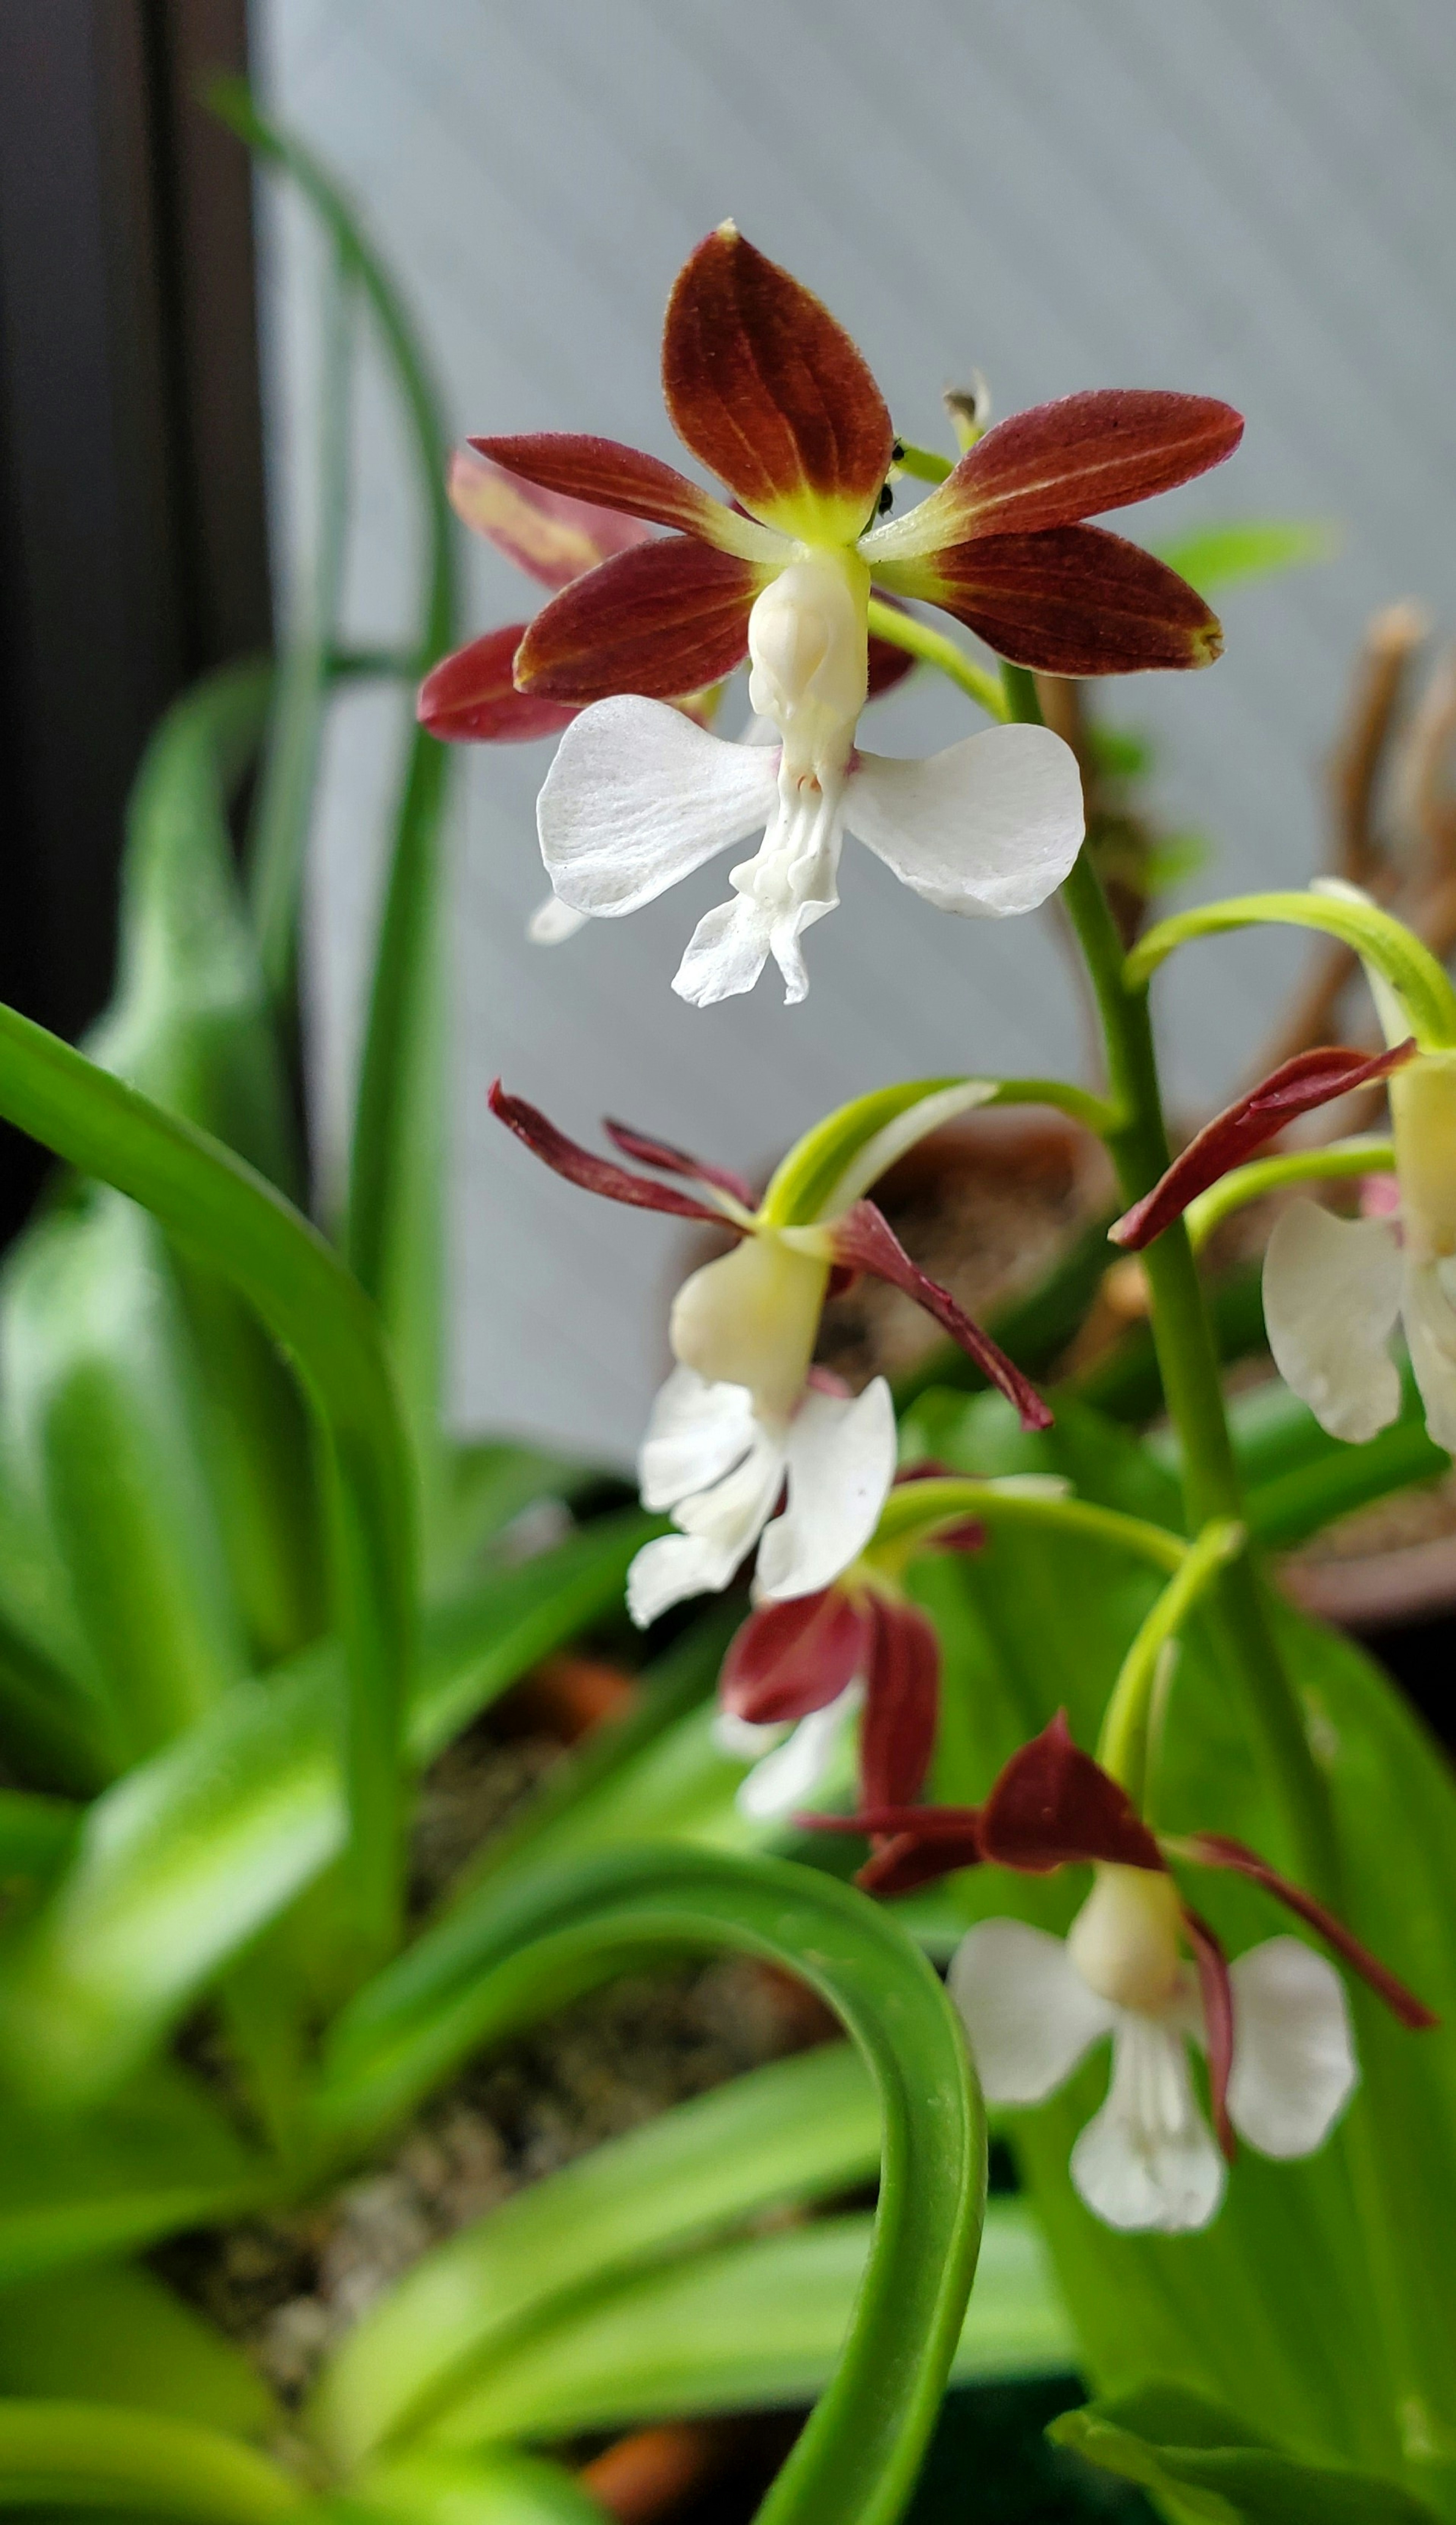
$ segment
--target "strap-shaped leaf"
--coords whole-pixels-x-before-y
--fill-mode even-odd
[[[728,1946],[789,1967],[833,2006],[860,2048],[878,2087],[883,2132],[881,2191],[871,2253],[844,2352],[833,2379],[760,2513],[770,2525],[884,2525],[898,2514],[931,2428],[959,2332],[974,2265],[984,2199],[984,2121],[959,2027],[938,1979],[892,1919],[849,1890],[789,1863],[643,1848],[609,1856],[496,1901],[464,1904],[357,1998],[335,2030],[316,2108],[325,2133],[411,2098],[462,2055],[526,2023],[647,1954]]]
[[[145,2517],[195,2520],[195,2525],[272,2525],[272,2520],[303,2511],[310,2498],[297,2479],[230,2436],[176,2419],[80,2401],[17,2400],[0,2403],[0,2508],[71,2507],[137,2511]]]
[[[1332,2464],[1311,2463],[1281,2450],[1216,2401],[1180,2384],[1152,2382],[1135,2392],[1065,2413],[1051,2423],[1047,2436],[1107,2472],[1136,2484],[1183,2513],[1234,2525],[1434,2525],[1435,2510],[1394,2479]]]
[[[347,1768],[361,1932],[365,1942],[388,1944],[395,1932],[399,1879],[400,1721],[412,1644],[414,1586],[413,1498],[410,1461],[393,1378],[374,1312],[365,1295],[312,1225],[245,1163],[204,1133],[170,1115],[14,1010],[0,1008],[0,1114],[69,1162],[141,1203],[183,1244],[236,1286],[294,1360],[324,1436],[331,1472],[334,1595],[350,1671]]]

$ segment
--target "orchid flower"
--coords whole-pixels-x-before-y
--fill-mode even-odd
[[[1141,1248],[1286,1120],[1364,1085],[1388,1080],[1397,1197],[1393,1210],[1356,1219],[1337,1217],[1307,1198],[1296,1199],[1277,1218],[1264,1256],[1263,1302],[1270,1348],[1281,1375],[1333,1436],[1352,1442],[1366,1441],[1399,1415],[1401,1379],[1388,1343],[1401,1321],[1432,1442],[1456,1453],[1456,1052],[1422,1052],[1404,1030],[1403,1013],[1386,1005],[1387,1030],[1404,1038],[1371,1060],[1339,1047],[1299,1055],[1207,1125],[1147,1196],[1110,1231],[1120,1245]]]
[[[1212,1832],[1160,1841],[1140,1817],[1120,1784],[1073,1744],[1062,1714],[1010,1759],[981,1808],[867,1807],[856,1818],[804,1817],[822,1828],[863,1830],[878,1846],[857,1880],[870,1891],[899,1892],[956,1868],[986,1862],[1042,1875],[1068,1863],[1092,1862],[1094,1883],[1064,1941],[1014,1918],[987,1918],[968,1931],[949,1968],[948,1989],[964,2019],[987,2101],[1011,2105],[1035,2105],[1067,2082],[1095,2042],[1111,2037],[1114,2066],[1106,2101],[1076,2141],[1069,2170],[1082,2200],[1107,2224],[1125,2231],[1189,2232],[1207,2225],[1219,2208],[1238,2135],[1270,2158],[1296,2158],[1318,2150],[1351,2095],[1358,2075],[1343,1986],[1332,1963],[1299,1939],[1276,1936],[1229,1964],[1214,1931],[1182,1900],[1167,1858],[1240,1872],[1286,1905],[1360,1974],[1409,2028],[1432,2027],[1434,2016],[1329,1912],[1238,1842]],[[1207,2055],[1213,2132],[1195,2101],[1189,2060],[1189,2045]]]
[[[1068,676],[1204,664],[1219,652],[1218,623],[1189,586],[1144,552],[1082,521],[1188,479],[1233,452],[1242,422],[1212,398],[1154,393],[1083,394],[1014,417],[989,431],[917,509],[881,524],[896,443],[885,401],[854,344],[808,290],[754,250],[729,222],[696,248],[669,296],[662,350],[663,396],[678,435],[733,495],[727,506],[656,458],[598,437],[551,433],[471,441],[490,460],[536,484],[661,524],[665,537],[616,556],[556,597],[532,622],[514,658],[523,694],[588,707],[564,736],[538,805],[542,853],[557,895],[575,912],[613,918],[643,907],[727,847],[761,831],[759,850],[730,873],[733,897],[699,922],[673,986],[697,1006],[751,990],[772,953],[793,1003],[807,991],[801,934],[835,906],[843,836],[849,829],[934,906],[994,917],[1035,909],[1065,878],[1083,837],[1080,784],[1070,751],[1043,728],[995,727],[919,764],[885,760],[855,750],[866,691],[870,585],[943,606],[1013,662]],[[778,732],[774,749],[729,745],[661,708],[663,698],[725,676],[748,655],[752,705]]]
[[[814,1193],[806,1218],[791,1196],[829,1124],[789,1153],[759,1205],[744,1178],[614,1122],[605,1128],[622,1155],[695,1186],[691,1193],[603,1159],[567,1139],[540,1113],[497,1083],[491,1088],[491,1109],[536,1156],[567,1179],[606,1198],[726,1228],[740,1239],[735,1248],[694,1271],[676,1295],[668,1330],[676,1366],[656,1398],[638,1461],[643,1504],[670,1513],[678,1531],[645,1545],[629,1572],[628,1610],[643,1627],[679,1600],[725,1587],[757,1543],[756,1593],[762,1603],[806,1597],[830,1586],[869,1543],[894,1477],[897,1434],[889,1387],[881,1376],[852,1399],[810,1369],[822,1309],[833,1280],[867,1270],[915,1298],[1012,1401],[1028,1428],[1044,1427],[1051,1416],[1032,1386],[947,1292],[913,1263],[864,1188],[916,1139],[990,1092],[984,1082],[965,1081],[908,1100]],[[774,1513],[786,1482],[788,1506]]]

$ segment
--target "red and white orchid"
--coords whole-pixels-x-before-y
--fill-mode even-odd
[[[1094,1884],[1064,1941],[1012,1917],[985,1919],[967,1933],[949,1968],[948,1987],[966,2024],[983,2089],[993,2104],[1034,2105],[1067,2081],[1095,2042],[1111,2036],[1114,2067],[1106,2102],[1079,2136],[1071,2156],[1072,2181],[1088,2205],[1109,2225],[1127,2231],[1190,2232],[1216,2214],[1238,2135],[1266,2156],[1292,2159],[1319,2149],[1358,2078],[1343,1985],[1331,1963],[1301,1940],[1277,1936],[1229,1963],[1213,1931],[1182,1899],[1167,1859],[1239,1872],[1276,1897],[1368,1982],[1406,2026],[1427,2029],[1437,2020],[1338,1920],[1239,1843],[1217,1833],[1159,1839],[1140,1817],[1123,1788],[1073,1743],[1063,1713],[1009,1760],[981,1808],[866,1807],[855,1818],[804,1817],[822,1828],[868,1832],[877,1847],[857,1880],[870,1891],[898,1893],[955,1869],[987,1862],[1041,1875],[1069,1863],[1092,1862]],[[1196,2104],[1187,2055],[1190,2044],[1207,2055],[1213,2133]]]
[[[727,1228],[741,1239],[733,1250],[695,1270],[676,1295],[668,1332],[677,1366],[656,1397],[639,1461],[643,1505],[670,1512],[678,1532],[650,1542],[632,1563],[627,1601],[634,1619],[645,1626],[675,1602],[725,1586],[757,1543],[755,1594],[767,1602],[805,1597],[829,1586],[859,1555],[873,1533],[895,1473],[896,1428],[889,1387],[881,1377],[852,1399],[810,1370],[821,1313],[832,1281],[866,1270],[909,1294],[955,1339],[1033,1429],[1047,1426],[1051,1414],[1028,1381],[946,1291],[915,1265],[864,1190],[917,1137],[986,1095],[985,1082],[961,1082],[918,1099],[835,1170],[808,1218],[783,1214],[770,1193],[759,1206],[744,1178],[615,1122],[604,1126],[624,1157],[694,1184],[692,1193],[604,1159],[568,1140],[537,1109],[504,1092],[498,1080],[490,1092],[491,1109],[536,1156],[567,1179],[607,1199]],[[773,1513],[787,1482],[787,1506]]]
[[[1191,589],[1151,556],[1083,521],[1184,481],[1233,452],[1239,417],[1213,399],[1152,392],[1078,395],[1001,422],[907,517],[878,524],[896,443],[887,406],[854,344],[811,293],[747,243],[730,222],[697,247],[671,291],[663,337],[663,394],[678,436],[732,493],[725,505],[656,458],[598,437],[557,432],[472,441],[494,463],[539,485],[667,527],[664,537],[617,555],[557,595],[530,626],[514,658],[515,681],[525,695],[589,707],[565,735],[539,802],[542,853],[559,899],[589,916],[620,916],[646,904],[728,846],[763,830],[757,853],[731,872],[734,898],[700,921],[673,986],[698,1006],[751,989],[772,953],[793,1002],[805,995],[801,932],[835,906],[843,834],[851,829],[912,888],[940,908],[995,917],[1036,908],[1067,874],[1083,836],[1080,786],[1071,753],[1043,728],[995,728],[913,765],[857,753],[854,736],[866,693],[870,585],[943,606],[1016,663],[1070,676],[1204,664],[1219,652],[1218,623]],[[730,746],[662,709],[661,700],[725,676],[748,655],[752,706],[779,733],[777,749]]]

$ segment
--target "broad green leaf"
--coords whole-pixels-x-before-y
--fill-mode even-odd
[[[382,2445],[427,2433],[527,2333],[581,2296],[768,2206],[828,2196],[873,2180],[881,2162],[879,2114],[873,2089],[853,2047],[836,2044],[755,2070],[611,2142],[529,2187],[422,2258],[360,2322],[326,2367],[309,2413],[310,2427],[339,2465],[350,2469]]]
[[[80,2398],[173,2415],[244,2437],[261,2437],[281,2425],[282,2413],[245,2355],[160,2280],[138,2264],[99,2263],[0,2289],[0,2395],[64,2399]]]
[[[1138,2392],[1063,2414],[1051,2422],[1046,2435],[1087,2460],[1173,2503],[1175,2511],[1221,2525],[1432,2525],[1436,2511],[1392,2479],[1302,2460],[1243,2428],[1235,2415],[1202,2395],[1175,2385],[1150,2384]]]
[[[869,2262],[837,2372],[762,2509],[763,2524],[888,2525],[902,2503],[927,2440],[964,2314],[984,2199],[984,2136],[958,2026],[938,1979],[890,1919],[854,1893],[791,1863],[645,1849],[616,1854],[509,1893],[488,1917],[471,1906],[446,1917],[349,2005],[329,2042],[317,2107],[322,2127],[342,2131],[407,2101],[466,2053],[514,2030],[648,1954],[731,1946],[788,1966],[833,2006],[864,2055],[879,2092],[883,2137],[880,2201]]]
[[[31,1472],[109,1711],[113,1741],[124,1758],[138,1759],[199,1716],[247,1672],[247,1650],[207,1468],[194,1360],[165,1248],[148,1215],[110,1190],[78,1187],[68,1201],[27,1231],[7,1269],[0,1331],[0,1366],[13,1448]]]
[[[162,2235],[240,2213],[275,2183],[275,2170],[246,2151],[216,2108],[180,2070],[156,2064],[84,2118],[0,2103],[0,2284],[11,2285],[66,2266],[147,2245]]]
[[[326,1642],[271,1675],[233,1692],[207,1721],[115,1784],[88,1811],[74,1862],[42,1911],[0,1962],[0,2038],[13,2079],[36,2097],[75,2103],[109,2089],[149,2050],[198,1992],[340,1854],[347,1825],[338,1758],[342,1659]],[[408,1751],[423,1764],[487,1703],[619,1596],[627,1562],[652,1523],[632,1512],[583,1529],[556,1552],[493,1576],[426,1617],[416,1694],[408,1718]]]
[[[332,2503],[329,2512],[344,2518],[381,2518],[393,2525],[604,2525],[605,2510],[561,2466],[516,2451],[495,2451],[474,2458],[448,2454],[422,2455],[371,2471],[362,2480],[351,2484],[346,2498]]]
[[[72,1858],[82,1818],[78,1807],[63,1799],[0,1788],[0,1886],[11,1886],[18,1880],[48,1881]]]
[[[436,1589],[465,1579],[521,1512],[551,1502],[569,1502],[601,1478],[588,1465],[510,1442],[472,1442],[454,1449],[446,1460],[444,1484],[429,1536],[429,1579]]]
[[[1339,529],[1332,521],[1308,520],[1251,520],[1224,522],[1194,529],[1156,548],[1160,558],[1205,596],[1229,586],[1332,559],[1339,548]]]
[[[218,2431],[171,2418],[77,2400],[17,2400],[0,2403],[0,2508],[73,2507],[136,2511],[147,2517],[192,2520],[192,2525],[272,2525],[272,2520],[304,2509],[308,2495],[297,2481],[268,2459]]]
[[[870,2237],[871,2219],[860,2215],[820,2221],[723,2248],[625,2281],[506,2349],[474,2389],[444,2408],[426,2435],[431,2446],[475,2447],[515,2437],[548,2439],[588,2430],[806,2402],[823,2388],[845,2336]],[[1046,2272],[1044,2253],[1023,2203],[994,2200],[988,2205],[975,2286],[950,2369],[952,2382],[1063,2372],[1075,2362],[1075,2344]]]
[[[394,1934],[399,1887],[399,1734],[414,1613],[413,1485],[394,1381],[370,1303],[316,1231],[271,1186],[219,1143],[157,1107],[12,1010],[0,1008],[0,1114],[80,1169],[143,1204],[179,1242],[229,1279],[292,1355],[315,1410],[328,1465],[334,1598],[350,1676],[346,1751],[357,1929],[363,1943],[388,1946]]]

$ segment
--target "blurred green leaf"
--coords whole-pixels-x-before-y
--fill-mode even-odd
[[[793,1969],[840,2014],[875,2076],[883,2119],[882,2184],[870,2259],[837,2371],[761,2510],[764,2525],[890,2525],[906,2496],[933,2421],[964,2313],[984,2200],[984,2132],[958,2025],[935,1974],[887,1917],[855,1893],[792,1864],[646,1848],[609,1856],[510,1893],[486,1915],[478,1903],[450,1914],[352,2003],[334,2028],[317,2105],[322,2126],[343,2129],[401,2108],[465,2053],[530,2022],[646,1954],[729,1946]]]
[[[75,1805],[61,1799],[9,1789],[0,1789],[0,1887],[12,1884],[17,1878],[44,1882],[59,1872],[73,1855],[81,1822],[81,1811]]]
[[[1178,2385],[1151,2383],[1137,2392],[1062,2414],[1051,2422],[1046,2435],[1079,2456],[1173,2503],[1175,2512],[1206,2520],[1213,2525],[1432,2525],[1435,2511],[1395,2482],[1375,2475],[1298,2459],[1245,2429],[1234,2414],[1204,2396]]]
[[[475,2458],[445,2454],[421,2456],[375,2470],[351,2486],[346,2499],[331,2503],[329,2512],[344,2518],[379,2517],[400,2525],[605,2525],[605,2510],[562,2467],[531,2455],[499,2450]]]
[[[545,2438],[668,2419],[806,2403],[823,2388],[845,2336],[869,2243],[872,2220],[860,2215],[824,2220],[732,2245],[625,2281],[505,2349],[473,2390],[447,2405],[426,2433],[428,2444],[472,2448],[514,2437]],[[1024,2203],[996,2200],[988,2204],[977,2279],[950,2369],[952,2381],[1063,2371],[1075,2360],[1074,2341],[1046,2272],[1044,2253]]]
[[[1339,549],[1340,529],[1333,521],[1305,520],[1252,520],[1225,522],[1194,529],[1154,548],[1160,558],[1205,597],[1234,585],[1333,559]]]
[[[303,2508],[308,2496],[297,2481],[261,2454],[215,2430],[173,2418],[76,2400],[0,2401],[0,2506],[41,2509],[51,2506],[133,2510],[149,2517],[195,2520],[195,2525],[265,2525]]]
[[[282,2412],[243,2353],[150,2272],[137,2264],[100,2263],[0,2288],[0,2395],[62,2399],[78,2398],[166,2413],[245,2437],[260,2437],[281,2425]]]

